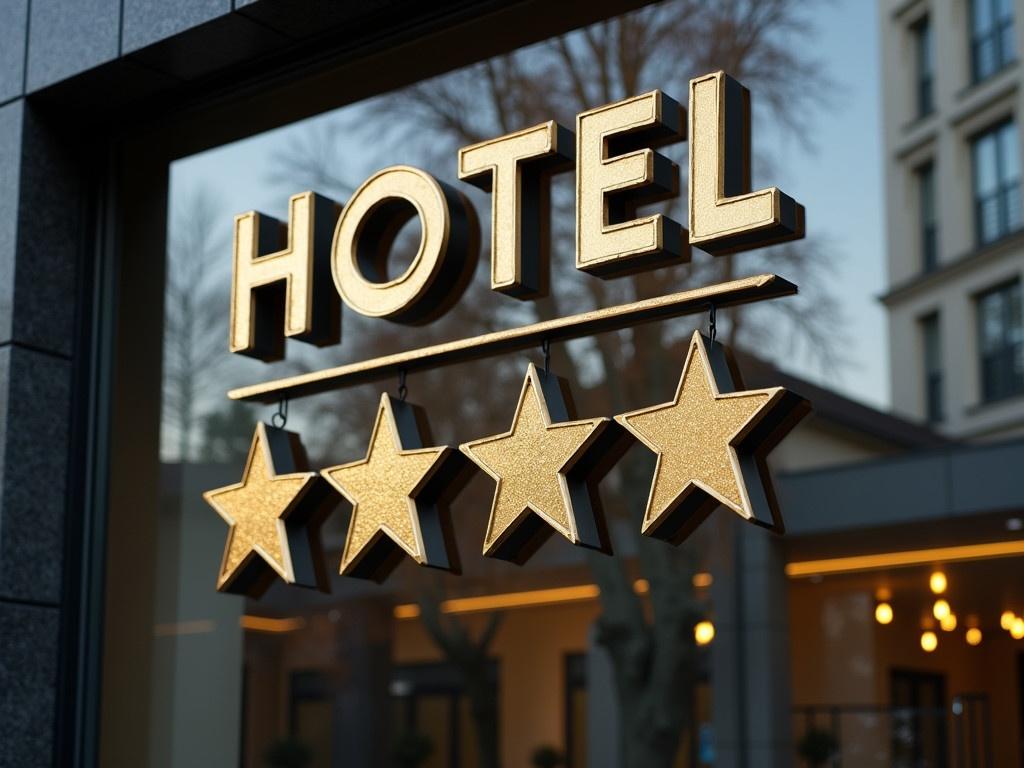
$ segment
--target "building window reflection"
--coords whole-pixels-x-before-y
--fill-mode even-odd
[[[981,378],[981,394],[983,402],[991,402],[1024,392],[1024,329],[1022,325],[1021,286],[1019,281],[1014,281],[981,294],[977,300]]]
[[[972,145],[974,184],[974,199],[976,238],[980,246],[992,242],[1019,228],[1021,224],[1020,176],[1018,142],[1015,123],[1010,119],[986,131],[975,138]]]
[[[931,424],[943,420],[943,376],[939,319],[938,313],[934,313],[922,319],[921,324],[921,330],[923,339],[926,418]]]
[[[971,55],[973,80],[977,82],[988,78],[1007,65],[1016,58],[1014,35],[1014,23],[1013,0],[973,0],[971,7]]]
[[[919,168],[916,173],[918,190],[922,265],[923,271],[927,272],[936,268],[938,264],[938,228],[936,210],[935,187],[935,174],[934,163],[930,161]]]
[[[911,28],[914,38],[916,74],[915,88],[917,117],[922,118],[931,114],[934,109],[934,96],[933,92],[934,80],[932,29],[929,18],[926,16]]]

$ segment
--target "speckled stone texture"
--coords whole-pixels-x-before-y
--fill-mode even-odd
[[[0,275],[6,286],[0,290],[0,343],[12,340],[67,356],[71,354],[73,344],[76,283],[76,266],[80,241],[79,219],[82,208],[74,180],[77,174],[58,137],[39,120],[31,106],[16,104],[3,109],[22,109],[21,151],[12,158],[13,168],[20,166],[20,180],[0,183],[17,184],[13,200],[0,204]],[[11,231],[3,220],[4,206],[17,205],[16,241],[10,246]],[[13,291],[6,304],[10,308],[4,317],[4,300],[6,291]],[[0,116],[0,137],[6,121]],[[0,147],[0,159],[7,152]]]
[[[30,92],[117,58],[119,52],[120,18],[120,0],[33,0],[30,10],[27,87]]]
[[[12,333],[12,320],[14,269],[17,239],[17,228],[20,162],[22,136],[23,102],[17,101],[0,108],[0,342],[10,340]]]
[[[0,102],[22,95],[24,82],[24,59],[28,12],[28,0],[0,0]]]
[[[0,598],[56,604],[60,600],[61,575],[70,411],[70,363],[57,357],[8,345],[0,349]]]
[[[230,12],[232,8],[231,0],[179,0],[175,2],[166,2],[166,0],[124,0],[122,43],[122,53],[128,53],[172,36],[180,32]]]
[[[49,768],[52,764],[55,700],[58,674],[57,645],[59,633],[59,614],[57,608],[0,602],[0,719],[3,735],[0,739],[0,768]]]

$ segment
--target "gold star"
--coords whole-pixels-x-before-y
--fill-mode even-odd
[[[564,382],[554,375],[538,370],[531,363],[523,385],[511,428],[508,432],[463,444],[460,449],[497,482],[483,549],[483,554],[523,564],[554,530],[573,543],[605,552],[611,552],[596,489],[601,478],[628,446],[629,436],[609,419],[601,418],[573,421],[563,394]]]
[[[329,511],[329,488],[315,472],[296,471],[305,466],[304,454],[298,435],[258,423],[240,483],[205,492],[204,498],[230,526],[217,583],[217,590],[259,597],[278,575],[287,583],[326,589],[326,580],[322,565],[319,529]]]
[[[323,470],[322,475],[353,505],[340,566],[341,574],[381,581],[396,567],[405,552],[421,565],[459,573],[459,566],[450,524],[447,502],[463,487],[469,465],[460,453],[449,447],[423,447],[419,424],[425,422],[425,414],[417,407],[383,393],[365,459]]]
[[[712,341],[710,353],[703,335],[694,332],[674,400],[670,402],[617,416],[616,420],[658,455],[643,525],[642,533],[677,543],[685,539],[719,503],[748,520],[782,531],[782,523],[765,460],[766,455],[811,409],[806,400],[781,388],[744,391],[723,346]]]

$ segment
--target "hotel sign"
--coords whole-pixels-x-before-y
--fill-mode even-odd
[[[528,365],[508,431],[453,446],[424,445],[426,412],[405,400],[404,374],[454,364],[654,321],[796,293],[796,286],[769,273],[235,389],[232,399],[272,403],[393,376],[403,381],[399,397],[382,394],[365,459],[310,472],[297,433],[258,423],[240,482],[203,495],[230,527],[216,587],[257,597],[278,577],[291,584],[326,588],[326,571],[318,530],[332,509],[343,501],[351,508],[340,573],[382,581],[406,555],[425,566],[460,572],[447,507],[474,471],[494,479],[494,495],[482,554],[523,564],[546,538],[556,532],[575,545],[611,553],[597,485],[631,444],[638,441],[658,456],[641,532],[677,545],[719,504],[752,522],[781,530],[782,522],[765,463],[766,455],[810,409],[807,401],[781,388],[744,390],[728,351],[713,336],[693,333],[673,400],[626,413],[582,419],[572,412],[567,382],[544,367]],[[580,113],[573,132],[551,121],[458,150],[458,177],[491,193],[490,289],[526,301],[544,296],[548,289],[548,195],[551,174],[575,169],[575,266],[598,280],[688,261],[692,245],[717,256],[803,237],[803,207],[775,187],[750,191],[749,92],[721,71],[689,82],[689,110],[658,90]],[[290,198],[287,247],[278,250],[279,223],[252,211],[236,217],[229,341],[230,351],[268,361],[283,358],[286,337],[323,347],[340,341],[343,305],[359,314],[407,324],[425,324],[444,314],[461,297],[475,269],[478,235],[475,211],[461,192],[420,169],[398,165],[373,174],[342,207],[310,191]],[[653,147],[689,138],[687,228],[662,214],[638,216],[640,205],[675,197],[679,190],[679,167]],[[411,214],[419,218],[420,246],[405,272],[389,280],[385,267],[392,239]]]

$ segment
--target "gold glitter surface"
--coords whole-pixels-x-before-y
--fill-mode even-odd
[[[299,473],[275,476],[272,459],[266,443],[265,426],[259,423],[255,433],[241,483],[208,492],[204,496],[230,527],[218,582],[218,588],[226,583],[252,552],[257,552],[286,582],[293,583],[294,579],[283,519],[286,513],[309,482],[316,477],[316,473]]]
[[[522,389],[511,430],[504,434],[486,438],[462,445],[461,450],[498,482],[484,544],[484,554],[488,553],[510,528],[514,527],[528,508],[539,514],[554,528],[573,543],[577,543],[577,532],[565,479],[560,472],[575,455],[602,420],[598,419],[553,424],[536,377],[536,371],[531,365]]]
[[[619,416],[617,420],[658,455],[658,462],[645,516],[644,527],[661,517],[690,484],[695,484],[744,517],[752,517],[746,490],[739,470],[736,452],[732,444],[737,436],[771,400],[777,390],[757,390],[721,395],[713,377],[702,337],[694,333],[675,399],[671,402]]]
[[[418,562],[422,564],[427,560],[414,499],[418,490],[428,478],[445,449],[441,446],[403,451],[388,397],[384,395],[381,400],[366,459],[323,470],[324,477],[350,501],[353,510],[341,563],[340,571],[345,575],[362,552],[382,531]]]

